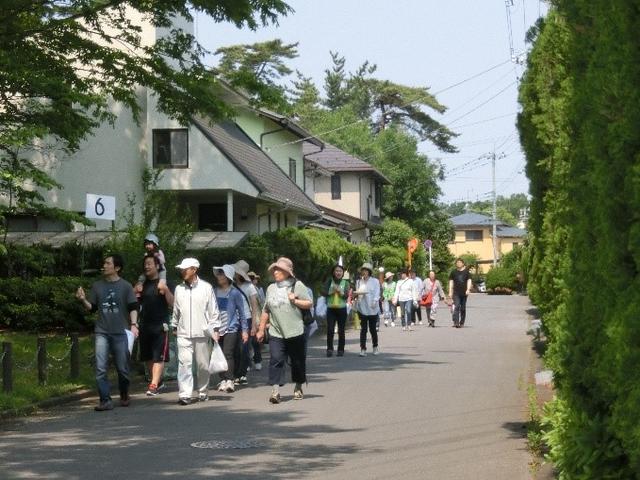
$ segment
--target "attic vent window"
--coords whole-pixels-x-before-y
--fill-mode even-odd
[[[153,164],[154,168],[188,168],[188,129],[155,129],[153,132]]]

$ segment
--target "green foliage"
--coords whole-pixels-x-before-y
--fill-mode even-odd
[[[640,123],[640,90],[636,87],[640,71],[640,52],[637,48],[637,27],[640,16],[634,3],[620,3],[614,8],[603,0],[589,2],[561,0],[554,2],[547,19],[529,33],[535,41],[519,93],[523,109],[517,122],[527,159],[527,173],[531,181],[529,294],[542,313],[549,344],[544,360],[553,368],[558,398],[548,409],[550,455],[562,478],[638,478],[640,461],[640,377],[637,366],[640,361],[640,327],[638,323],[640,299],[640,145],[637,134]],[[593,288],[583,288],[586,282]]]
[[[526,194],[522,193],[513,194],[508,197],[498,195],[496,199],[497,213],[497,218],[501,221],[509,225],[513,226],[517,224],[522,210],[528,208],[530,202]],[[465,202],[464,201],[454,202],[445,206],[446,212],[451,216],[457,216],[469,211],[492,215],[492,201],[488,201]]]
[[[81,260],[84,255],[86,265],[93,265],[100,269],[103,255],[103,247],[87,244],[84,249],[80,243],[69,242],[57,249],[45,244],[29,246],[29,247],[12,244],[7,245],[8,254],[0,257],[0,278],[12,277],[16,276],[25,280],[45,276],[80,276],[82,272],[82,264]]]
[[[234,45],[217,49],[215,54],[221,57],[216,70],[219,75],[233,86],[251,94],[253,100],[257,105],[273,109],[283,114],[288,113],[289,109],[285,88],[279,83],[291,74],[292,70],[284,62],[298,57],[297,44],[285,44],[279,39],[249,45]]]
[[[516,272],[512,269],[500,266],[496,266],[489,270],[486,275],[486,282],[487,292],[493,294],[511,294],[517,287]]]
[[[61,329],[68,331],[86,331],[93,328],[92,318],[85,315],[85,311],[74,296],[78,286],[89,287],[91,282],[85,278],[55,276],[57,277],[43,277],[26,280],[17,277],[0,279],[0,324],[11,329],[43,332]]]
[[[147,233],[152,232],[156,234],[160,240],[160,247],[165,255],[168,278],[177,276],[176,271],[171,266],[176,264],[183,256],[187,245],[195,230],[195,226],[188,220],[191,216],[184,206],[177,200],[175,192],[157,190],[156,187],[163,170],[152,170],[147,168],[142,172],[143,202],[141,206],[141,216],[136,216],[138,201],[133,195],[128,198],[128,205],[121,230],[116,232],[107,244],[106,253],[118,253],[124,257],[124,269],[121,276],[134,284],[142,273],[142,261],[145,253],[144,246],[144,239]]]
[[[140,116],[139,87],[148,87],[155,93],[160,111],[187,124],[195,113],[219,119],[230,112],[220,99],[216,79],[202,62],[205,52],[193,36],[180,29],[170,28],[175,17],[192,20],[194,12],[208,15],[216,21],[255,28],[260,24],[275,23],[279,15],[285,15],[291,10],[282,0],[202,0],[195,2],[168,0],[161,2],[119,1],[52,0],[44,2],[13,1],[10,7],[0,9],[0,102],[0,194],[7,202],[0,202],[0,221],[8,214],[25,213],[80,220],[77,215],[47,206],[37,188],[48,190],[61,187],[38,165],[37,156],[52,150],[76,151],[83,140],[101,123],[116,121],[112,101],[122,103],[138,120]],[[144,18],[148,25],[166,28],[166,35],[151,45],[144,45],[145,36],[137,18]]]

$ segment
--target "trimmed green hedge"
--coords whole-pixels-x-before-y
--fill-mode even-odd
[[[50,331],[60,329],[72,332],[88,331],[93,329],[93,316],[87,314],[75,297],[75,292],[78,286],[89,287],[91,283],[91,279],[75,277],[44,277],[27,280],[17,277],[6,279],[0,279],[0,324],[15,330],[38,331]]]
[[[510,268],[501,266],[497,266],[490,269],[487,273],[485,278],[487,293],[494,294],[510,294],[517,289],[517,284],[516,271]]]
[[[547,408],[546,439],[560,479],[640,479],[640,272],[640,88],[640,50],[638,46],[639,2],[613,2],[602,0],[559,0],[552,2],[547,18],[528,34],[535,40],[519,92],[523,109],[517,121],[526,157],[532,200],[530,215],[531,251],[528,292],[542,313],[549,345],[544,361],[553,369],[557,400]]]

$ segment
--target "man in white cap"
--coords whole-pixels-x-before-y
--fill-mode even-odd
[[[175,288],[175,297],[171,324],[177,335],[178,353],[178,370],[179,404],[188,405],[192,402],[193,382],[192,363],[195,354],[198,394],[198,400],[203,401],[208,400],[209,374],[208,367],[210,355],[209,337],[217,338],[220,327],[219,311],[211,284],[199,278],[198,273],[200,262],[194,258],[186,258],[177,266],[184,282]]]

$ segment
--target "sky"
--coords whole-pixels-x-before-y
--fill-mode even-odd
[[[524,173],[524,161],[515,124],[518,110],[517,93],[527,47],[524,41],[525,31],[548,9],[541,0],[395,0],[328,0],[316,1],[288,0],[295,12],[280,19],[278,26],[263,27],[253,31],[215,22],[203,15],[196,18],[196,37],[207,50],[213,51],[222,46],[253,43],[279,38],[286,43],[298,43],[299,57],[288,64],[311,78],[322,88],[325,70],[331,66],[330,50],[346,58],[348,71],[354,70],[365,61],[376,64],[375,77],[411,86],[426,86],[448,110],[443,116],[433,111],[428,112],[459,135],[453,141],[458,153],[444,154],[427,141],[420,144],[420,151],[444,164],[446,179],[441,182],[442,202],[490,200],[492,187],[491,155],[496,154],[496,191],[498,196],[528,192],[528,181]],[[217,57],[209,56],[206,62],[215,66]],[[312,132],[321,138],[323,132]]]

